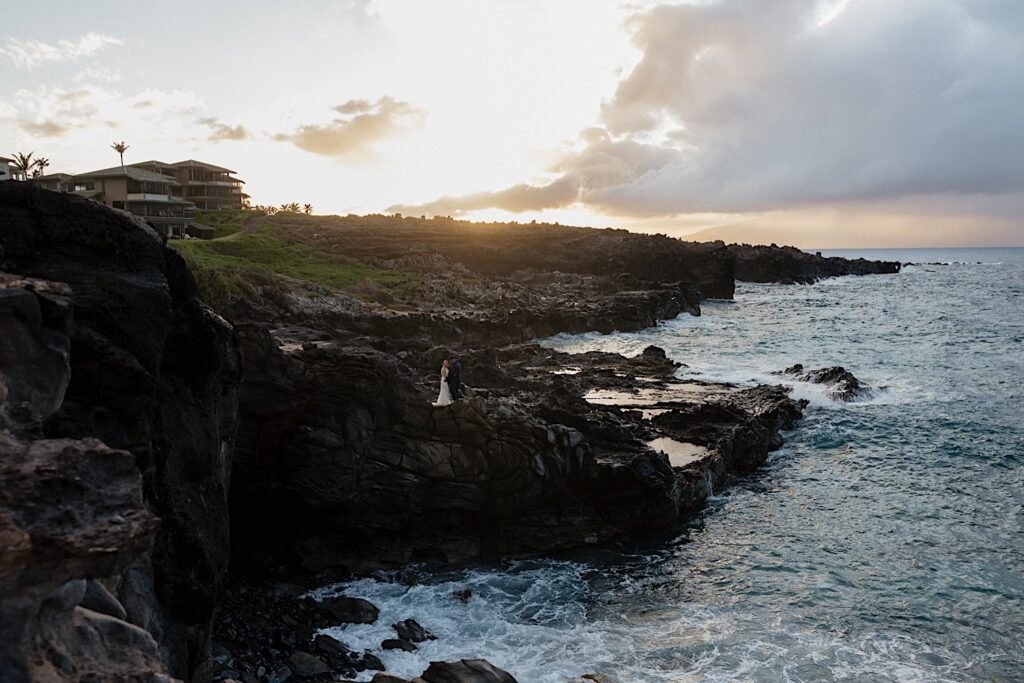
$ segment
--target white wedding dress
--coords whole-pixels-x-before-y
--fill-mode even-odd
[[[446,366],[441,368],[440,383],[440,389],[438,399],[432,405],[436,407],[445,406],[449,405],[453,403],[449,385],[447,381],[449,370]]]

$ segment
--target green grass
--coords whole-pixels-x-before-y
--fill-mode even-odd
[[[230,240],[181,240],[170,243],[187,261],[195,276],[202,298],[217,311],[229,312],[235,299],[258,297],[261,287],[280,285],[279,277],[289,278],[348,292],[367,300],[385,304],[392,303],[395,295],[418,281],[415,277],[395,271],[380,269],[364,263],[321,252],[305,245],[290,243],[272,226],[264,226],[257,232],[238,234]]]
[[[214,239],[226,237],[239,232],[248,219],[258,216],[263,215],[263,212],[252,209],[224,209],[215,211],[197,211],[195,215],[195,222],[215,228]]]

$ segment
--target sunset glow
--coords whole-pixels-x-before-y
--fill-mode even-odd
[[[739,0],[685,3],[505,0],[432,3],[409,0],[202,3],[178,0],[157,8],[130,2],[6,4],[0,9],[0,134],[5,154],[30,150],[51,160],[50,172],[78,173],[115,164],[108,142],[125,139],[131,146],[126,162],[201,158],[239,171],[255,203],[310,202],[318,213],[393,212],[450,215],[479,220],[537,220],[759,242],[785,242],[807,247],[1024,244],[1024,133],[1019,112],[1024,99],[1024,15],[1017,2],[832,0],[818,2]]]

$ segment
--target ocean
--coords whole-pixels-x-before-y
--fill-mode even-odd
[[[779,381],[769,373],[800,362],[809,368],[842,365],[878,390],[868,399],[848,404],[831,402],[817,385],[795,384],[794,395],[811,401],[804,416],[763,469],[716,493],[706,509],[671,532],[581,553],[433,573],[417,569],[400,577],[383,575],[321,590],[368,598],[383,609],[376,625],[350,626],[334,632],[348,645],[376,650],[393,622],[413,616],[440,637],[413,653],[381,652],[390,673],[413,677],[431,660],[481,656],[514,674],[521,683],[567,683],[589,673],[604,683],[708,681],[1024,681],[1024,249],[833,251],[824,254],[919,262],[894,275],[836,278],[805,286],[738,284],[734,301],[705,301],[701,318],[686,315],[642,332],[554,337],[543,342],[564,351],[606,350],[634,354],[653,343],[686,366],[680,374],[742,383]],[[473,595],[465,604],[452,594],[467,587]]]

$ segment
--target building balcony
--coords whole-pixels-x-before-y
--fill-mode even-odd
[[[191,180],[187,181],[187,186],[197,186],[208,185],[222,187],[240,187],[242,181],[232,180],[227,180],[219,179],[217,180]]]
[[[128,201],[155,201],[162,202],[181,201],[180,198],[165,194],[139,193],[129,193],[126,195]]]

